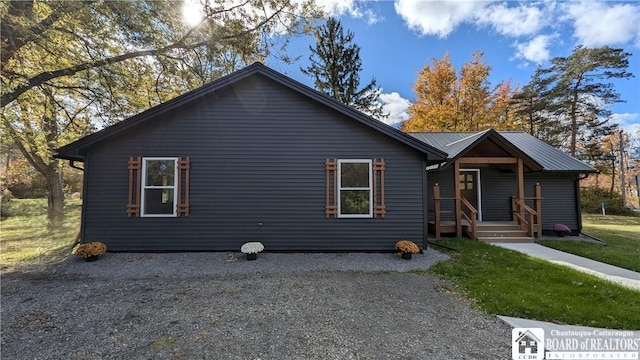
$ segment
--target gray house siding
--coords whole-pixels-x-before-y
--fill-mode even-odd
[[[543,229],[544,233],[550,233],[554,224],[563,223],[576,232],[580,229],[575,180],[577,175],[568,173],[533,172],[524,174],[525,197],[533,197],[535,183],[541,184],[542,198]],[[511,212],[511,197],[517,193],[516,176],[513,172],[507,172],[492,168],[480,168],[480,174],[483,221],[508,221],[512,219]],[[454,197],[453,178],[453,168],[449,167],[441,171],[432,172],[428,173],[428,216],[430,221],[434,221],[433,186],[437,182],[440,186],[441,197]],[[453,201],[443,199],[441,208],[444,212],[453,210]],[[442,220],[454,220],[453,214],[442,214]],[[527,204],[533,208],[533,201],[529,200]]]
[[[435,212],[434,207],[434,198],[433,189],[435,184],[438,184],[440,189],[440,196],[444,198],[450,198],[454,197],[453,168],[449,168],[442,171],[428,172],[427,175],[428,186],[427,184],[428,217],[429,221],[434,221]],[[440,208],[442,213],[441,218],[442,221],[455,221],[455,216],[453,212],[455,208],[455,204],[453,200],[441,200]]]
[[[542,201],[543,232],[549,234],[552,232],[553,225],[560,223],[567,225],[575,233],[579,232],[581,227],[579,222],[580,216],[580,211],[577,200],[579,196],[576,185],[577,174],[565,173],[533,173],[525,177],[525,196],[533,196],[534,187],[537,182],[541,185]]]
[[[156,119],[148,126],[136,129],[91,149],[85,159],[87,170],[83,241],[102,241],[113,251],[155,250],[237,250],[246,241],[262,241],[268,250],[391,250],[398,239],[409,239],[419,242],[423,239],[423,155],[417,151],[268,79],[258,75],[242,81]],[[173,218],[127,217],[128,172],[127,163],[130,156],[155,157],[191,157],[190,216]],[[382,158],[386,161],[385,180],[386,217],[382,218],[361,219],[325,218],[325,162],[327,158],[350,159]]]

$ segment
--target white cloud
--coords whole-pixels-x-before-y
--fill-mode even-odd
[[[395,12],[400,15],[411,29],[417,31],[422,35],[433,35],[444,38],[456,29],[456,27],[464,23],[468,23],[480,26],[490,26],[503,35],[514,37],[534,34],[545,26],[546,9],[552,4],[543,4],[539,7],[535,4],[521,4],[517,6],[508,6],[514,2],[496,4],[492,1],[480,1],[458,0],[442,1],[426,0],[395,0]]]
[[[347,14],[357,13],[357,8],[354,0],[317,0],[316,5],[323,9],[328,15],[338,17],[342,15]]]
[[[382,120],[382,121],[390,125],[395,125],[409,118],[409,115],[407,111],[411,101],[401,97],[399,93],[395,92],[390,93],[382,93],[379,95],[378,100],[383,106],[383,110],[385,113],[389,113],[389,118]]]
[[[550,52],[549,48],[552,40],[557,36],[555,35],[538,35],[528,42],[524,43],[516,42],[514,45],[516,49],[516,53],[515,57],[538,64],[542,63],[550,58]]]
[[[496,29],[500,34],[513,37],[536,34],[544,25],[543,14],[543,10],[534,6],[527,6],[509,7],[503,3],[481,9],[476,15],[476,24],[490,26]]]
[[[574,36],[580,44],[590,47],[594,47],[608,45],[623,44],[633,41],[640,46],[640,6],[628,3],[617,3],[590,1],[582,1],[580,2],[571,2],[566,5],[567,17],[573,22],[574,30]]]
[[[394,6],[396,13],[400,15],[405,21],[410,29],[417,31],[422,35],[434,35],[443,38],[449,35],[459,25],[473,20],[476,13],[477,13],[492,3],[489,1],[479,1],[457,0],[444,1],[406,0],[395,0]]]
[[[331,16],[338,17],[345,15],[348,15],[354,18],[366,20],[369,25],[372,25],[377,23],[382,19],[370,9],[364,9],[354,0],[316,0],[315,4],[325,11],[325,13]]]
[[[636,113],[614,113],[611,117],[611,122],[618,124],[620,128],[627,132],[632,134],[636,134],[640,129],[640,114]]]

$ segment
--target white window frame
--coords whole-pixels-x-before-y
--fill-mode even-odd
[[[141,180],[142,184],[141,189],[141,213],[140,211],[141,217],[177,217],[177,197],[179,189],[177,187],[179,173],[178,170],[178,157],[142,157],[142,173]],[[146,183],[147,179],[146,175],[147,161],[162,161],[165,160],[170,160],[174,161],[174,184],[171,186],[148,186]],[[173,189],[173,210],[172,214],[146,214],[145,211],[146,205],[145,194],[147,189]]]
[[[337,182],[338,182],[337,186],[338,192],[337,196],[338,218],[373,218],[373,189],[372,182],[373,178],[372,159],[338,159],[338,165],[337,172],[338,170]],[[342,190],[369,190],[369,210],[368,214],[342,214],[341,203],[341,194]],[[342,174],[341,169],[343,163],[367,163],[369,171],[368,178],[369,180],[367,188],[359,187],[342,187],[341,174]]]

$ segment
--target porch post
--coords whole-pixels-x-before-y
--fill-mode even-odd
[[[518,158],[517,161],[517,197],[520,201],[524,202],[524,188],[523,173],[524,171],[523,166],[523,162],[522,158]],[[519,210],[520,218],[524,220],[524,209],[520,205]],[[530,223],[534,219],[529,219]]]
[[[539,183],[536,183],[534,187],[535,206],[535,210],[537,214],[537,223],[536,221],[537,229],[537,237],[541,237],[542,227],[542,214],[541,212],[542,204],[541,187]]]
[[[441,232],[440,221],[441,221],[440,204],[441,199],[440,198],[440,192],[439,185],[440,184],[436,183],[433,188],[433,192],[434,204],[435,236],[436,239],[440,239]]]
[[[454,164],[454,183],[455,205],[455,213],[456,235],[458,237],[462,237],[461,209],[460,198],[461,197],[460,190],[460,167],[459,160],[456,160]]]

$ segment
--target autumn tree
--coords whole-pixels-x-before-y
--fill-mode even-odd
[[[7,1],[0,3],[0,74],[2,82],[0,102],[3,133],[9,137],[32,166],[46,178],[49,190],[49,217],[53,225],[60,224],[63,213],[64,197],[60,165],[53,157],[56,148],[105,125],[109,125],[149,107],[156,105],[232,71],[248,63],[265,59],[276,45],[286,45],[286,34],[299,33],[311,19],[318,15],[311,3],[301,2],[293,4],[287,0],[247,0],[233,4],[223,0],[206,1],[202,3],[202,19],[193,25],[188,25],[175,12],[183,3],[168,0],[150,1]]]
[[[471,61],[464,64],[458,74],[452,64],[448,53],[440,60],[432,59],[431,64],[424,67],[420,72],[414,88],[416,98],[409,108],[410,118],[402,124],[403,131],[479,131],[490,127],[500,130],[514,129],[513,116],[510,100],[515,90],[508,81],[491,88],[488,78],[492,68],[482,60],[483,52],[475,52]]]
[[[513,106],[512,100],[515,93],[519,91],[518,87],[511,84],[510,79],[495,86],[492,91],[491,102],[490,106],[487,108],[486,117],[490,122],[483,125],[481,123],[479,129],[492,128],[503,130],[514,130],[519,128],[516,118],[516,113],[517,109]]]
[[[316,46],[309,46],[311,53],[309,58],[311,65],[306,68],[301,68],[302,73],[312,77],[316,89],[341,102],[379,119],[387,117],[382,108],[382,104],[377,100],[381,92],[374,77],[367,85],[360,88],[360,73],[362,69],[362,62],[359,55],[360,47],[354,43],[354,33],[347,30],[346,35],[341,23],[331,16],[324,25],[315,30]]]
[[[419,131],[444,129],[452,127],[457,128],[457,112],[458,108],[457,91],[457,77],[455,68],[451,63],[448,51],[441,60],[431,59],[431,65],[427,65],[420,70],[418,78],[413,88],[414,92],[417,94],[417,98],[409,107],[408,111],[411,116],[409,120],[404,122],[402,129],[405,131]]]
[[[610,134],[617,128],[614,124],[610,124],[608,120],[611,114],[611,106],[615,103],[624,101],[615,89],[612,79],[627,79],[633,77],[632,73],[627,72],[629,53],[609,47],[591,48],[577,46],[570,56],[552,58],[550,67],[538,69],[535,76],[540,78],[544,85],[542,95],[547,106],[546,110],[554,116],[553,122],[548,125],[563,130],[563,134],[567,140],[565,145],[571,155],[576,156],[578,152],[580,142],[589,142],[591,138],[597,139]]]
[[[484,53],[478,52],[474,52],[472,61],[465,63],[461,68],[457,86],[458,109],[456,116],[460,127],[466,130],[478,131],[485,128],[493,121],[487,116],[491,106],[491,97],[490,86],[488,78],[491,68],[481,59]]]

